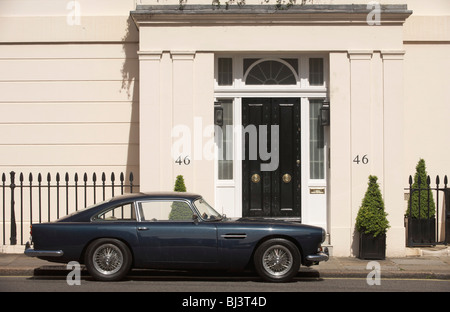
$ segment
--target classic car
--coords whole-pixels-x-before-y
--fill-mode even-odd
[[[168,193],[140,193],[121,195],[78,211],[53,222],[32,224],[30,241],[25,246],[25,255],[55,262],[64,262],[77,261],[85,266],[91,276],[97,280],[109,281],[123,279],[131,269],[234,270],[254,269],[264,280],[272,282],[285,282],[291,280],[298,272],[301,264],[308,266],[328,260],[328,254],[322,250],[321,244],[325,238],[325,232],[322,228],[293,222],[246,218],[228,218],[215,211],[200,195],[183,192],[172,192]]]

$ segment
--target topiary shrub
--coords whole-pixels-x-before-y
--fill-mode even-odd
[[[408,202],[408,207],[406,213],[406,217],[411,217],[415,219],[426,219],[435,217],[435,204],[432,192],[428,188],[426,167],[424,159],[420,159],[416,167],[416,172],[414,177],[414,181],[411,188],[415,190],[410,194],[410,198]],[[420,198],[420,208],[419,205],[419,196]]]
[[[176,178],[174,189],[175,192],[186,192],[186,188],[183,176],[182,175],[178,175]]]
[[[357,215],[356,222],[356,228],[359,233],[371,234],[375,237],[386,234],[387,230],[390,226],[386,216],[388,215],[385,211],[384,202],[377,181],[377,177],[371,175],[369,178],[368,188],[366,192],[360,208]]]
[[[176,221],[181,221],[192,220],[193,213],[191,209],[187,203],[179,201],[174,201],[172,204],[172,209],[169,215],[169,220]],[[175,182],[174,191],[177,192],[186,192],[186,188],[183,176],[182,175],[178,175]]]

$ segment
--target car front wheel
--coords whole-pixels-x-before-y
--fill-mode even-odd
[[[298,273],[300,266],[300,253],[297,247],[291,242],[285,239],[277,238],[275,239],[271,239],[262,243],[257,249],[254,256],[254,262],[257,273],[265,280],[271,282],[286,282],[290,280]]]
[[[125,277],[131,267],[132,257],[128,247],[124,243],[119,240],[113,239],[99,239],[90,244],[86,252],[85,263],[87,269],[89,273],[94,279],[104,281],[114,281],[119,280]]]

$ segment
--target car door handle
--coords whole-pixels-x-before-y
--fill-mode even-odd
[[[147,227],[138,227],[138,229],[137,227],[138,231],[145,231],[150,229]]]

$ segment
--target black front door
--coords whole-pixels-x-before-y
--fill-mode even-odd
[[[301,187],[300,160],[301,154],[300,145],[300,98],[247,98],[242,100],[242,115],[244,151],[242,165],[243,193],[243,216],[254,217],[278,217],[301,218]]]

